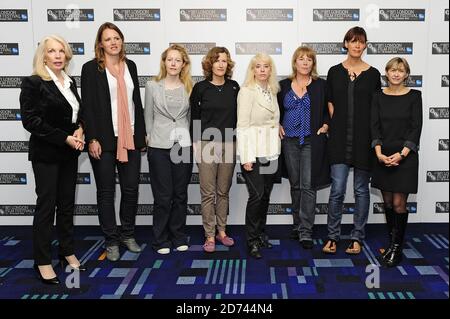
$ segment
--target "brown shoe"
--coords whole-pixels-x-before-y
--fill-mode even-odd
[[[361,242],[360,242],[357,240],[352,240],[350,244],[346,250],[345,252],[348,254],[355,255],[359,254],[361,252],[362,246]]]
[[[336,241],[332,239],[328,239],[326,242],[326,243],[322,249],[322,252],[328,254],[335,254],[337,250],[337,243]]]

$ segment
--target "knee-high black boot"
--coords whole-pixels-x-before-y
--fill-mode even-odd
[[[394,227],[394,214],[395,214],[392,208],[393,207],[385,207],[385,214],[386,222],[388,233],[389,243],[387,247],[383,253],[381,255],[382,259],[383,259],[388,255],[391,253],[390,249],[392,245],[393,241],[392,235],[392,231]]]
[[[384,264],[388,267],[394,267],[398,265],[402,260],[403,243],[408,217],[408,212],[403,213],[394,213],[394,227],[392,231],[392,237],[393,241],[390,250],[389,254],[384,258]]]

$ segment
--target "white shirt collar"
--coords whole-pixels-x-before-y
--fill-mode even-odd
[[[64,88],[69,88],[71,83],[73,82],[71,78],[63,71],[65,70],[61,70],[61,73],[64,79]],[[44,66],[52,79],[56,84],[60,83],[57,77],[50,68],[46,65]]]

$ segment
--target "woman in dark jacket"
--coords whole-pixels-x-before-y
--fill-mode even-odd
[[[290,238],[299,239],[303,248],[311,249],[313,245],[312,238],[312,232],[315,216],[316,190],[329,184],[329,167],[326,154],[327,133],[329,117],[326,100],[326,82],[318,77],[316,69],[316,52],[308,47],[303,46],[296,49],[292,58],[292,75],[288,78],[280,81],[281,90],[278,94],[278,103],[280,107],[280,136],[282,140],[282,151],[291,187],[292,210],[294,227]]]
[[[89,142],[89,154],[95,177],[97,192],[97,202],[100,225],[105,236],[106,246],[106,256],[111,262],[119,259],[119,243],[123,243],[131,252],[140,252],[142,248],[135,242],[134,235],[135,217],[137,212],[139,177],[141,162],[140,150],[146,147],[145,137],[146,133],[136,65],[125,57],[124,42],[124,36],[118,27],[106,21],[98,30],[95,45],[95,58],[83,65],[81,77],[82,93],[85,108],[84,113],[86,138]],[[121,192],[120,210],[121,230],[117,226],[114,207],[115,179],[115,170],[117,168]]]
[[[81,103],[74,80],[65,73],[67,67],[72,57],[72,51],[65,40],[57,36],[51,35],[41,40],[34,57],[32,76],[24,78],[21,88],[20,103],[22,122],[25,129],[31,133],[29,145],[29,159],[32,163],[35,179],[37,199],[33,222],[33,253],[35,262],[34,267],[40,280],[46,284],[58,284],[59,282],[52,266],[51,247],[51,237],[56,207],[56,226],[59,242],[59,257],[62,265],[67,262],[72,268],[82,271],[87,270],[80,263],[74,254],[73,233],[73,218],[78,162],[78,157],[84,146],[83,127],[80,115]]]

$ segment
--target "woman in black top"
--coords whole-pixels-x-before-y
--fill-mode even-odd
[[[408,63],[405,58],[395,57],[388,62],[385,69],[389,86],[373,97],[371,118],[372,144],[375,150],[377,160],[373,169],[372,186],[381,190],[383,198],[386,218],[390,240],[389,248],[382,253],[382,260],[389,268],[398,265],[402,258],[402,247],[408,216],[406,205],[409,193],[417,193],[418,181],[418,155],[419,143],[422,125],[422,100],[420,91],[407,88],[404,84],[411,72]]]
[[[355,196],[354,227],[350,236],[351,242],[345,253],[352,254],[359,254],[362,246],[361,242],[365,236],[364,228],[367,222],[370,200],[369,188],[370,170],[370,107],[373,94],[381,88],[380,74],[378,70],[372,67],[362,60],[362,56],[366,47],[367,37],[365,30],[360,27],[354,27],[346,33],[343,44],[348,53],[345,61],[330,68],[327,78],[328,109],[331,117],[329,129],[328,151],[331,168],[331,176],[332,184],[330,194],[328,210],[328,239],[323,248],[324,253],[336,253],[336,242],[340,240],[340,229],[346,186],[350,168],[354,168],[354,192]]]
[[[52,266],[51,249],[51,238],[56,207],[56,226],[59,242],[59,256],[62,265],[67,262],[71,267],[82,271],[86,269],[79,261],[74,254],[73,231],[73,217],[79,152],[84,148],[83,125],[81,114],[81,101],[76,88],[75,81],[65,73],[72,56],[72,51],[64,39],[54,35],[45,37],[40,43],[36,51],[33,64],[33,76],[25,77],[22,83],[20,97],[20,103],[22,122],[25,129],[31,133],[29,145],[29,159],[32,163],[35,179],[37,200],[33,221],[33,247],[34,267],[41,281],[46,284],[58,284],[59,282]]]
[[[106,256],[110,261],[117,261],[120,257],[118,244],[123,243],[131,252],[140,252],[141,248],[134,239],[134,231],[138,200],[139,176],[141,161],[140,149],[145,149],[146,143],[145,139],[146,133],[136,65],[133,61],[129,60],[125,57],[124,36],[118,27],[109,21],[101,25],[97,33],[95,44],[95,59],[83,64],[81,77],[82,91],[82,98],[85,106],[86,138],[89,142],[89,156],[93,168],[97,190],[97,202],[100,225],[105,236]],[[121,190],[120,213],[121,228],[117,227],[114,204],[114,198],[116,181],[115,174],[116,166]]]
[[[229,207],[229,190],[231,186],[235,163],[235,143],[234,132],[237,120],[237,95],[240,87],[236,81],[231,80],[234,63],[231,59],[229,51],[223,47],[213,47],[207,54],[201,63],[206,80],[197,83],[194,87],[190,97],[191,107],[194,150],[199,171],[201,198],[201,208],[206,240],[204,246],[204,252],[215,252],[215,239],[227,246],[234,246],[234,240],[226,234],[226,224]],[[216,235],[216,224],[218,234]]]

